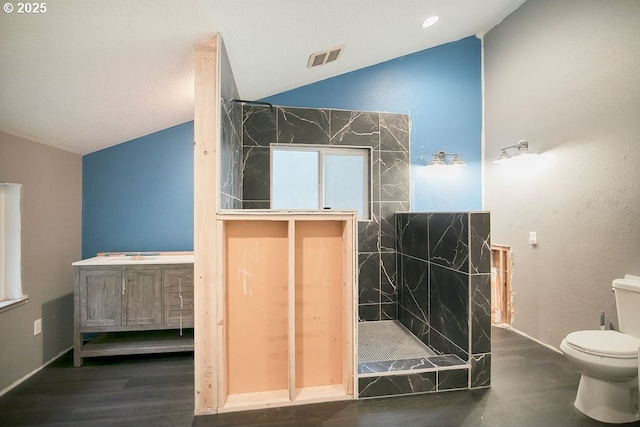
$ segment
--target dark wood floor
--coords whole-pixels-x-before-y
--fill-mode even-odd
[[[572,406],[580,376],[562,355],[508,330],[493,327],[492,388],[478,391],[457,391],[425,395],[341,402],[198,417],[193,417],[193,355],[189,354],[159,356],[86,359],[82,368],[73,368],[71,353],[67,354],[0,398],[0,427],[21,426],[137,426],[205,427],[222,426],[364,426],[368,427],[417,426],[596,426],[603,425],[584,416]]]

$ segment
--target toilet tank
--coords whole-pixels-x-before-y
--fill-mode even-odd
[[[626,275],[624,279],[615,279],[612,283],[612,287],[614,292],[619,326],[619,330],[625,334],[640,338],[640,278],[634,276]]]

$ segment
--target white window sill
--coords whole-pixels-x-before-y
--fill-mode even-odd
[[[25,304],[29,301],[29,297],[25,295],[25,296],[15,299],[8,299],[0,301],[0,313]]]

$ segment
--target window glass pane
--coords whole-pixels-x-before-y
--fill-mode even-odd
[[[366,199],[365,194],[364,169],[366,156],[362,154],[326,154],[324,157],[324,188],[325,194],[324,207],[328,207],[339,210],[358,210],[358,218],[367,219],[369,214],[365,209],[365,203]]]
[[[319,153],[315,151],[301,151],[272,149],[272,188],[271,205],[272,209],[319,209],[319,182],[318,159]]]

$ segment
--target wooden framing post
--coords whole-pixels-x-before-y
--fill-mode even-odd
[[[195,47],[194,69],[195,75],[194,141],[194,327],[194,357],[195,415],[216,414],[218,405],[216,372],[217,366],[216,313],[216,288],[215,284],[217,252],[216,239],[216,216],[218,208],[219,188],[218,156],[220,120],[220,101],[218,48],[220,36],[216,35],[206,42]]]

